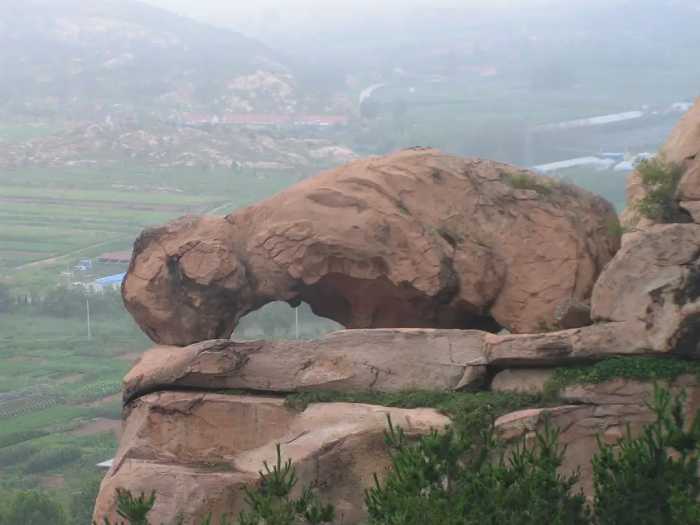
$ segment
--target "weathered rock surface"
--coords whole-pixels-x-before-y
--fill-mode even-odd
[[[684,174],[680,182],[676,196],[681,208],[687,211],[696,223],[700,223],[700,98],[693,107],[680,121],[674,129],[659,153],[665,162],[678,165],[683,169]],[[643,199],[646,194],[639,173],[635,171],[628,179],[627,196],[627,207],[622,216],[622,224],[630,229],[644,230],[651,226],[653,222],[641,216],[635,209],[636,204]]]
[[[622,323],[604,323],[597,325],[576,329],[538,334],[522,334],[502,335],[486,334],[484,338],[484,347],[488,364],[497,368],[559,366],[584,361],[592,361],[615,355],[641,355],[651,353],[644,344],[644,333]]]
[[[311,341],[267,341],[239,342],[227,340],[213,340],[182,347],[158,346],[145,353],[124,379],[124,396],[126,401],[154,391],[179,388],[212,390],[237,389],[262,393],[282,393],[319,390],[346,392],[399,392],[409,390],[468,390],[484,386],[489,366],[496,370],[509,367],[530,368],[590,362],[613,356],[651,354],[646,348],[646,333],[629,331],[624,323],[606,323],[601,325],[543,334],[498,335],[477,331],[405,329],[345,330]]]
[[[242,316],[272,301],[307,302],[315,312],[351,328],[411,327],[495,329],[502,326],[513,332],[534,332],[554,325],[557,310],[563,302],[587,303],[596,277],[618,248],[618,239],[611,230],[617,219],[612,206],[599,197],[523,170],[494,162],[448,156],[434,150],[412,149],[385,157],[359,161],[309,179],[267,200],[224,217],[183,218],[164,227],[144,231],[135,244],[134,257],[122,289],[126,306],[146,333],[156,342],[181,346],[204,340],[229,337]]]
[[[700,98],[692,109],[686,114],[673,131],[663,149],[663,155],[670,162],[680,165],[684,171],[684,175],[679,185],[677,196],[680,206],[688,212],[696,223],[700,223]]]
[[[674,353],[686,356],[700,357],[700,225],[692,224],[653,225],[647,230],[631,235],[620,251],[603,272],[595,286],[592,303],[592,312],[594,320],[600,323],[607,322],[624,323],[623,329],[630,335],[635,332],[643,336],[646,341],[640,339],[638,346],[656,352]]]
[[[592,493],[592,475],[591,460],[598,450],[597,439],[598,435],[605,443],[614,443],[624,436],[628,425],[633,435],[638,435],[643,426],[653,421],[655,417],[646,404],[653,391],[653,385],[649,383],[619,379],[604,383],[568,387],[561,394],[562,400],[573,404],[550,408],[535,408],[510,413],[496,420],[496,425],[505,440],[515,440],[522,437],[531,439],[537,429],[542,430],[546,417],[561,430],[560,443],[567,447],[562,470],[571,473],[581,468],[580,486],[588,496]],[[700,407],[700,386],[694,376],[682,376],[668,385],[674,393],[683,388],[688,394],[686,410],[691,419]]]
[[[483,383],[486,361],[483,349],[484,332],[451,330],[383,329],[339,331],[315,341],[268,341],[238,342],[227,340],[208,341],[185,347],[157,347],[147,352],[124,379],[124,395],[127,400],[166,385],[171,388],[241,389],[253,391],[282,393],[315,390],[329,390],[345,392],[427,390],[437,391],[468,388],[475,383]]]
[[[284,458],[294,461],[301,484],[313,484],[325,500],[334,502],[344,524],[358,523],[363,517],[363,491],[372,484],[374,473],[381,475],[390,463],[383,437],[388,415],[412,437],[445,427],[449,419],[430,409],[406,410],[367,405],[340,403],[313,404],[301,413],[288,408],[280,398],[177,392],[148,394],[129,405],[122,441],[112,468],[103,481],[94,514],[98,523],[105,515],[115,519],[115,491],[126,486],[134,493],[157,491],[158,497],[155,508],[148,516],[152,523],[173,523],[180,512],[197,522],[211,512],[216,518],[225,512],[237,516],[243,505],[242,487],[255,483],[264,461],[275,461],[275,444],[281,444]]]
[[[323,498],[334,503],[345,524],[361,523],[363,491],[389,463],[382,437],[388,414],[413,437],[447,425],[450,420],[432,410],[404,410],[358,404],[319,403],[297,412],[284,403],[282,393],[315,390],[395,392],[412,389],[440,391],[486,387],[497,391],[540,392],[554,367],[623,355],[655,355],[700,358],[700,224],[651,225],[626,236],[620,251],[610,227],[614,218],[611,206],[585,193],[501,164],[445,156],[433,150],[410,150],[384,158],[358,162],[307,181],[271,199],[224,218],[185,218],[141,235],[122,291],[128,308],[150,337],[163,344],[146,353],[125,378],[124,431],[114,465],[102,484],[94,517],[114,516],[115,488],[159,493],[152,522],[170,522],[180,512],[197,519],[208,514],[239,513],[243,503],[242,488],[256,482],[264,460],[274,460],[276,442],[296,466],[302,484],[315,484]],[[597,385],[571,386],[560,393],[562,406],[518,411],[499,418],[496,423],[505,439],[531,438],[547,417],[562,430],[561,441],[567,448],[564,470],[582,469],[581,487],[589,494],[592,486],[590,461],[597,450],[596,436],[611,444],[623,436],[628,425],[634,434],[654,418],[645,403],[654,387],[648,383],[620,379]],[[315,311],[350,327],[385,329],[341,331],[313,341],[228,341],[240,317],[272,300],[309,303]],[[680,203],[691,213],[700,201],[698,154],[700,131],[700,103],[670,137],[664,154],[686,170],[679,192]],[[700,409],[700,385],[693,375],[672,381],[672,389],[687,388],[689,413]],[[258,395],[224,395],[213,390],[241,389]],[[505,336],[487,332],[500,326],[516,332]]]

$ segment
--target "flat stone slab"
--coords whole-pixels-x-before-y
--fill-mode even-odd
[[[596,360],[615,355],[650,355],[643,333],[635,330],[630,323],[607,323],[583,328],[533,335],[497,335],[479,331],[420,329],[383,329],[338,331],[317,340],[305,341],[265,341],[239,342],[228,340],[213,340],[182,347],[160,346],[147,351],[124,379],[124,398],[126,403],[142,395],[160,390],[193,389],[210,391],[232,389],[275,394],[319,390],[346,392],[399,392],[409,390],[445,391],[482,388],[487,378],[488,369],[548,367]]]
[[[340,331],[314,341],[270,341],[238,342],[227,340],[213,340],[184,347],[156,347],[147,352],[124,379],[124,394],[127,401],[144,393],[169,388],[185,387],[210,390],[225,389],[240,389],[260,392],[281,393],[313,390],[398,392],[408,390],[449,390],[465,388],[483,382],[486,361],[483,352],[483,331],[399,329],[395,330],[358,330]]]

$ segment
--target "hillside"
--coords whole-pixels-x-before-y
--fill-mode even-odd
[[[222,110],[243,111],[289,111],[295,104],[293,80],[288,70],[275,54],[262,44],[232,31],[211,27],[132,0],[101,0],[91,3],[74,0],[30,0],[6,6],[0,24],[0,68],[3,72],[3,81],[0,85],[0,110],[7,114],[81,116],[109,112],[135,110],[165,113],[175,110],[202,109],[214,106]]]

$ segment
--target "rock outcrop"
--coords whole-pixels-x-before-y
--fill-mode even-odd
[[[158,498],[149,518],[152,523],[175,523],[179,514],[186,515],[190,523],[200,523],[211,511],[217,524],[220,516],[229,514],[235,517],[243,508],[244,493],[241,488],[255,484],[264,461],[273,462],[276,456],[275,444],[282,443],[284,458],[293,460],[301,484],[314,485],[325,500],[334,502],[341,523],[358,523],[364,516],[363,505],[364,489],[371,485],[374,474],[381,475],[390,463],[383,437],[388,416],[411,437],[445,427],[450,421],[432,409],[400,409],[350,403],[318,403],[298,412],[286,406],[281,398],[195,393],[163,392],[147,395],[131,403],[126,411],[124,433],[112,468],[103,481],[95,510],[96,522],[107,516],[116,522],[115,500],[117,488],[128,488],[135,493],[156,491]]]
[[[447,426],[450,420],[432,409],[401,409],[350,403],[314,403],[300,411],[285,402],[287,394],[312,391],[398,393],[408,390],[552,393],[561,382],[552,382],[555,367],[591,363],[616,355],[700,359],[700,223],[649,225],[625,236],[621,250],[609,232],[611,207],[589,195],[502,164],[444,156],[432,150],[416,150],[362,162],[317,177],[267,201],[224,218],[186,218],[141,235],[123,290],[127,306],[150,337],[163,344],[147,352],[127,375],[124,384],[124,431],[113,466],[102,483],[94,518],[114,517],[116,488],[159,493],[151,520],[166,523],[182,512],[192,518],[238,512],[243,507],[243,488],[255,484],[264,461],[274,460],[278,442],[296,467],[302,484],[310,484],[335,505],[345,525],[364,521],[362,497],[374,474],[381,475],[390,462],[382,437],[388,415],[413,437]],[[560,406],[534,407],[501,416],[495,423],[504,440],[530,439],[547,419],[559,427],[567,451],[563,470],[582,469],[581,488],[591,495],[590,460],[597,450],[597,436],[612,444],[629,428],[634,434],[654,418],[646,404],[653,385],[624,378],[603,383],[566,386],[558,393]],[[226,339],[242,315],[272,300],[306,301],[318,312],[351,327],[373,328],[340,331],[314,341],[234,341]],[[686,170],[679,192],[680,203],[695,217],[695,146],[700,147],[700,127],[688,124],[700,111],[696,107],[666,147]],[[672,390],[687,389],[687,411],[692,415],[700,406],[700,383],[694,374],[670,381]],[[498,326],[531,333],[489,333]]]
[[[667,163],[679,166],[684,172],[677,189],[676,198],[681,209],[686,211],[692,218],[693,222],[700,223],[700,98],[693,107],[680,121],[659,153],[660,157]],[[641,216],[635,206],[645,197],[646,192],[642,184],[640,174],[636,171],[628,178],[627,197],[627,207],[622,216],[622,224],[630,230],[634,229],[643,230],[652,225],[653,221]]]
[[[385,157],[359,161],[309,179],[267,200],[224,217],[189,217],[145,232],[138,238],[123,291],[126,306],[146,333],[157,343],[182,346],[205,340],[229,337],[242,317],[271,301],[307,302],[316,314],[333,319],[348,328],[418,327],[496,330],[502,327],[516,333],[535,332],[556,327],[564,304],[588,303],[596,277],[618,249],[613,207],[604,200],[573,187],[500,163],[447,156],[435,150],[413,149]]]
[[[700,98],[691,110],[686,114],[673,131],[663,149],[662,153],[667,161],[678,165],[683,169],[684,174],[679,184],[677,195],[680,207],[691,215],[695,223],[700,223]]]
[[[636,436],[646,424],[654,421],[654,416],[646,403],[650,401],[653,390],[653,383],[632,380],[616,379],[600,384],[585,384],[568,387],[560,393],[561,401],[568,404],[556,407],[528,409],[507,414],[496,420],[496,426],[506,441],[514,441],[521,438],[532,439],[536,430],[542,430],[546,418],[560,429],[560,444],[567,447],[562,469],[571,474],[580,469],[580,486],[587,495],[591,495],[593,486],[591,460],[598,450],[597,437],[601,438],[604,443],[613,444],[626,435],[627,427]],[[692,418],[700,408],[700,384],[694,375],[686,375],[664,385],[677,394],[682,388],[688,395],[685,408],[688,415]]]
[[[622,249],[607,267],[596,284],[593,296],[593,318],[598,322],[613,322],[622,323],[623,329],[629,333],[643,333],[646,342],[639,342],[651,351],[669,353],[690,357],[700,357],[700,224],[666,224],[651,226],[645,231],[629,235]]]
[[[406,329],[384,329],[339,331],[314,341],[267,341],[239,342],[227,340],[212,340],[184,347],[160,346],[147,351],[124,379],[124,399],[127,403],[149,393],[165,389],[210,390],[232,389],[258,393],[284,395],[290,392],[318,391],[399,393],[410,390],[443,391],[474,390],[486,386],[489,375],[505,368],[515,367],[525,369],[598,361],[607,357],[651,354],[642,343],[646,341],[642,334],[629,334],[622,323],[607,324],[546,334],[498,335],[477,331]]]

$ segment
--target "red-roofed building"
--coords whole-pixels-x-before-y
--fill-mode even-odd
[[[348,117],[343,115],[301,115],[296,117],[295,124],[299,125],[328,127],[329,126],[343,126],[348,124]]]

